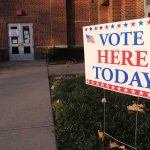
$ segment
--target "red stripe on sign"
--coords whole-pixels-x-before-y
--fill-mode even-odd
[[[105,83],[92,80],[90,80],[86,79],[86,84],[99,87],[106,89],[115,91],[117,92],[131,95],[145,98],[150,98],[150,92],[143,91],[141,90],[137,90],[129,88],[127,88],[123,87],[110,84],[107,84]]]

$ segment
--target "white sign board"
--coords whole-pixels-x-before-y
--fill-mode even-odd
[[[118,92],[145,98],[150,98],[150,18],[141,19],[126,21],[112,23],[96,25],[83,27],[84,44],[85,62],[86,84],[99,87]]]

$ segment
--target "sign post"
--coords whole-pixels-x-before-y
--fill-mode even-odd
[[[149,17],[144,19],[140,19],[104,24],[83,27],[84,45],[85,60],[85,64],[86,84],[99,87],[110,90],[139,97],[150,98],[150,21]]]

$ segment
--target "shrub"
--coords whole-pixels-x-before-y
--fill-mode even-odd
[[[8,50],[6,49],[0,49],[0,62],[7,61],[8,61]]]
[[[84,52],[83,47],[73,48],[57,48],[53,47],[55,48],[49,49],[48,54],[48,62],[57,61],[61,61],[72,60],[83,61],[84,59]]]

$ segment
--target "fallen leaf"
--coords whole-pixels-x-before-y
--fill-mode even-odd
[[[121,150],[127,150],[125,146],[123,145],[119,147]]]
[[[57,101],[57,104],[61,103],[60,102],[59,98]]]
[[[106,98],[102,98],[101,102],[104,103],[106,103],[107,102]]]
[[[55,86],[54,88],[54,84],[51,88],[51,90],[54,90]]]
[[[102,131],[98,130],[98,135],[101,140],[104,141],[105,137],[105,133]]]
[[[117,142],[111,142],[110,140],[109,147],[110,149],[115,148],[119,148],[119,144],[115,143]]]
[[[72,61],[66,61],[66,64],[74,64],[74,62]]]
[[[127,106],[128,111],[136,111],[144,113],[145,111],[144,110],[144,106],[145,108],[144,104],[140,104],[134,103],[134,104]]]

